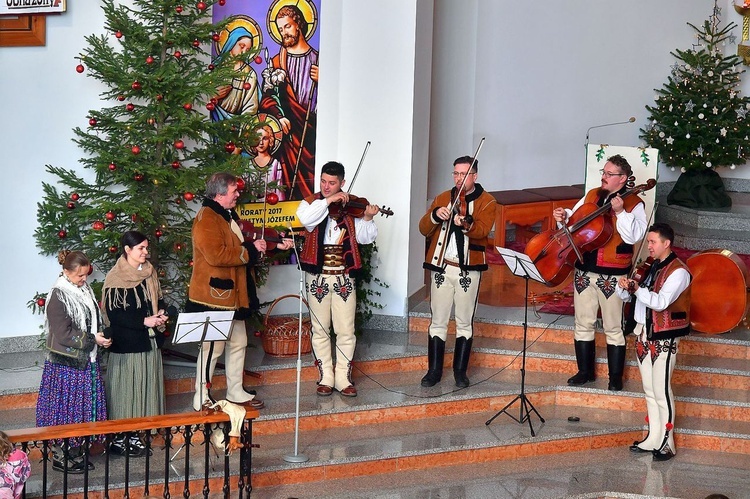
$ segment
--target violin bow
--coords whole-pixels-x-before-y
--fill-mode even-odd
[[[638,250],[634,254],[634,260],[632,263],[633,267],[629,274],[629,279],[632,279],[637,269],[637,263],[643,249],[645,243],[647,239],[647,235],[644,235],[639,244]],[[651,221],[652,221],[659,203],[655,201],[652,211],[647,221],[647,226],[646,231],[651,225]]]
[[[455,199],[451,203],[449,207],[449,212],[453,213],[456,206],[460,199],[460,194],[463,190],[469,175],[469,173],[476,163],[478,156],[485,141],[485,137],[482,137],[479,143],[474,155],[473,154],[472,162],[464,178],[458,191]]]
[[[371,144],[371,141],[367,141],[359,163],[357,169],[356,169],[348,188],[346,192],[350,193],[356,179],[361,168],[363,164],[369,148]]]

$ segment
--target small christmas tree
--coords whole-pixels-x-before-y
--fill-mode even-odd
[[[249,156],[238,153],[257,143],[257,117],[253,115],[234,115],[220,121],[211,121],[207,112],[214,108],[216,88],[232,83],[238,57],[257,57],[256,52],[211,61],[210,43],[218,41],[224,24],[211,24],[208,9],[215,1],[182,2],[178,0],[133,0],[132,8],[103,0],[108,35],[86,37],[87,46],[80,55],[76,71],[101,81],[106,88],[101,95],[104,108],[90,111],[86,119],[88,127],[74,129],[75,141],[88,155],[80,160],[84,167],[93,171],[93,179],[83,178],[73,170],[48,165],[47,170],[57,177],[62,189],[44,182],[44,198],[38,205],[37,244],[43,254],[56,255],[60,249],[83,250],[101,272],[108,272],[119,255],[119,239],[126,230],[138,230],[149,236],[151,261],[157,270],[167,299],[179,305],[183,304],[191,269],[191,224],[206,178],[216,171],[228,171],[243,176],[246,192],[264,193],[263,172],[251,167]]]
[[[720,29],[720,9],[715,3],[713,13],[704,23],[702,29],[688,23],[695,31],[698,42],[689,50],[676,50],[672,53],[678,60],[662,89],[657,89],[656,106],[645,106],[650,114],[650,124],[639,132],[649,146],[660,150],[660,158],[673,169],[679,168],[683,174],[668,199],[669,203],[693,207],[718,207],[731,205],[731,200],[723,190],[721,179],[714,170],[719,167],[734,167],[739,164],[744,164],[750,155],[748,140],[750,133],[750,122],[747,118],[750,99],[739,96],[740,75],[744,72],[739,66],[742,61],[735,55],[723,56],[722,46],[735,39],[731,32],[736,25],[732,22]]]

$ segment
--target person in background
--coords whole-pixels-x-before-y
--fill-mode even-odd
[[[633,442],[629,450],[642,453],[651,452],[655,461],[666,461],[675,456],[674,436],[675,404],[671,386],[672,375],[677,358],[679,338],[688,334],[690,330],[691,275],[687,267],[672,251],[674,231],[667,223],[655,223],[649,229],[647,235],[648,252],[653,259],[652,266],[640,284],[625,276],[619,277],[617,293],[624,301],[635,300],[635,319],[636,353],[646,401],[649,431],[645,439]]]
[[[632,174],[632,168],[623,156],[615,155],[608,158],[601,172],[601,187],[590,190],[571,210],[560,208],[553,209],[553,218],[562,225],[585,203],[602,207],[608,202],[612,208],[602,215],[609,218],[614,230],[609,240],[602,247],[582,253],[583,261],[575,262],[574,287],[575,331],[574,341],[578,372],[567,380],[569,385],[581,385],[595,381],[596,352],[595,347],[595,327],[598,312],[601,311],[603,328],[606,336],[609,377],[608,389],[612,391],[622,391],[626,351],[626,344],[622,326],[623,318],[623,304],[616,292],[618,277],[628,274],[631,268],[634,250],[633,246],[644,237],[648,225],[643,202],[638,196],[620,197],[626,192],[628,179]]]
[[[149,242],[145,235],[136,231],[126,231],[121,238],[122,253],[106,277],[103,286],[102,306],[107,336],[111,338],[106,375],[106,388],[109,419],[120,419],[160,415],[165,413],[165,400],[162,359],[160,348],[164,345],[167,314],[156,270],[147,259]],[[142,456],[146,450],[144,444],[137,435],[132,435],[126,444],[124,435],[117,435],[109,450],[121,455]]]
[[[300,257],[301,268],[306,272],[306,290],[312,325],[312,347],[319,373],[316,393],[320,396],[330,396],[334,389],[345,397],[354,397],[358,394],[351,377],[351,367],[356,344],[355,329],[356,299],[356,274],[362,264],[358,245],[374,243],[378,232],[372,217],[380,211],[377,205],[367,205],[362,216],[357,218],[343,211],[343,207],[349,200],[349,194],[342,190],[345,183],[345,169],[341,163],[330,161],[321,168],[320,191],[304,199],[299,205],[296,215],[307,231]],[[337,204],[342,208],[340,216],[336,218],[330,216],[329,206]],[[331,339],[331,325],[336,335],[334,348]],[[333,361],[333,347],[336,351],[335,371]]]
[[[103,326],[96,298],[91,288],[86,281],[92,264],[83,252],[63,250],[58,256],[58,260],[64,269],[48,294],[45,309],[45,327],[47,357],[42,375],[36,410],[36,424],[41,427],[107,420],[105,392],[99,361],[99,347],[108,348],[112,342],[102,334]],[[70,449],[58,442],[53,447],[52,466],[54,470],[82,474],[87,466],[87,454],[81,452],[82,439],[74,438],[69,441]],[[88,461],[88,469],[93,470],[94,465]]]
[[[0,431],[0,499],[17,499],[21,498],[25,482],[29,478],[31,471],[31,467],[26,453],[19,449],[17,449],[4,432]]]
[[[453,164],[453,188],[438,195],[418,224],[420,233],[427,238],[428,248],[423,266],[431,275],[430,301],[431,319],[428,334],[428,371],[420,382],[422,387],[432,387],[442,379],[445,345],[451,310],[455,304],[456,338],[453,361],[454,380],[457,387],[464,388],[470,385],[467,372],[473,339],[473,322],[482,272],[488,269],[486,258],[486,240],[495,220],[496,200],[477,183],[478,162],[466,155],[456,159]],[[452,212],[450,206],[456,207]]]

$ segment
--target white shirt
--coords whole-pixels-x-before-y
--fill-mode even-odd
[[[312,203],[302,200],[299,205],[296,214],[299,220],[310,233],[324,220],[328,218],[323,244],[340,245],[345,237],[342,229],[338,227],[336,221],[328,216],[328,205],[326,199],[316,199]],[[377,226],[372,219],[368,221],[363,218],[355,218],[355,224],[356,240],[358,244],[369,244],[374,242],[377,236],[378,232]]]
[[[666,280],[658,293],[650,291],[647,287],[639,287],[634,294],[636,299],[634,317],[637,323],[642,324],[646,324],[646,308],[659,312],[670,306],[690,284],[690,275],[684,268],[679,268],[674,271]],[[616,285],[616,292],[619,297],[625,301],[629,301],[631,294],[626,290]]]

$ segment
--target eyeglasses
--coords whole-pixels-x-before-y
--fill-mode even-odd
[[[608,172],[603,169],[600,169],[599,171],[601,175],[605,176],[608,178],[619,176],[623,176],[626,174],[622,173],[616,173]]]
[[[466,177],[467,175],[467,173],[461,172],[453,171],[452,174],[453,177],[462,178]],[[476,172],[469,172],[468,174],[471,175],[476,175]]]

